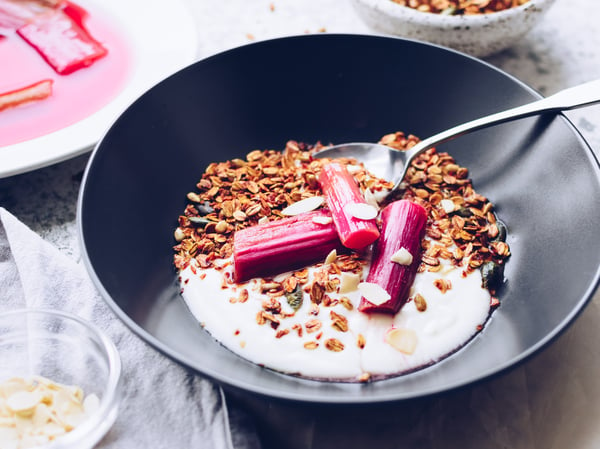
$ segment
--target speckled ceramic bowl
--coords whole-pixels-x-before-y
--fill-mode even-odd
[[[530,29],[534,27],[556,0],[531,0],[521,6],[489,14],[473,15],[446,15],[418,11],[412,8],[402,6],[390,0],[352,0],[354,7],[365,23],[376,31],[429,42],[453,48],[475,56],[482,57],[501,51],[519,41]]]

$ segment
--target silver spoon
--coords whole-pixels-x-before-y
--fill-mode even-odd
[[[363,163],[374,174],[384,179],[394,182],[394,186],[387,196],[391,196],[395,191],[403,189],[402,182],[411,163],[418,155],[435,146],[462,135],[498,124],[538,114],[574,109],[600,102],[600,80],[595,80],[571,88],[565,89],[543,99],[493,114],[461,124],[441,132],[421,141],[408,150],[400,151],[380,144],[370,143],[350,143],[335,145],[324,149],[314,154],[315,158],[336,158],[345,157],[354,158]]]

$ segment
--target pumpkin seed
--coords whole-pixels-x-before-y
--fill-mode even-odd
[[[299,310],[303,303],[303,292],[301,286],[301,284],[297,284],[295,288],[292,292],[286,292],[285,294],[287,301],[291,308],[295,311]]]
[[[498,235],[492,240],[495,241],[503,241],[503,243],[506,239],[507,233],[507,227],[505,223],[504,223],[500,220],[496,219],[496,223],[495,223],[498,229]]]
[[[484,263],[481,267],[482,281],[482,287],[488,289],[494,290],[499,287],[503,280],[503,265],[497,263],[492,261],[489,261]]]
[[[211,221],[203,217],[188,217],[189,221],[194,224],[197,225],[206,225],[211,222]]]
[[[460,207],[456,209],[454,213],[459,216],[465,218],[471,217],[473,215],[472,211],[468,208],[464,207]]]

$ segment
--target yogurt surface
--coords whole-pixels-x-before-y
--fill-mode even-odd
[[[419,311],[414,300],[410,300],[396,315],[366,314],[356,310],[362,296],[357,289],[345,293],[333,292],[327,294],[333,300],[330,306],[319,305],[317,314],[308,294],[304,291],[302,305],[296,312],[291,308],[284,297],[278,298],[284,313],[292,315],[281,320],[276,329],[268,323],[259,324],[256,318],[263,310],[263,301],[268,300],[270,295],[260,291],[260,281],[256,279],[237,285],[225,282],[231,269],[231,263],[224,270],[204,269],[191,265],[181,272],[182,295],[191,312],[208,332],[230,350],[250,361],[278,371],[317,379],[356,380],[403,374],[432,364],[460,348],[483,326],[490,312],[490,292],[481,287],[481,271],[475,271],[464,277],[460,268],[448,266],[438,272],[418,272],[411,291],[411,299],[418,293],[426,301],[426,310]],[[387,341],[387,334],[394,329],[406,330],[417,339],[413,352],[399,350]],[[336,314],[348,320],[348,329],[344,332],[334,325]],[[439,279],[450,282],[451,288],[443,292],[434,284]],[[312,281],[317,270],[325,268],[322,264],[310,268],[307,283]],[[343,344],[343,350],[331,349],[331,339]],[[237,300],[244,288],[248,293],[248,298],[244,303]],[[320,323],[314,332],[310,325],[316,322]]]

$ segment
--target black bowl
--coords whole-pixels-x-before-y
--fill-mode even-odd
[[[364,385],[311,381],[277,373],[248,362],[228,351],[201,329],[180,298],[172,261],[173,231],[186,203],[186,193],[192,190],[209,162],[241,156],[254,149],[282,149],[288,139],[309,142],[374,141],[388,132],[403,130],[424,137],[461,122],[540,98],[538,94],[514,78],[474,58],[431,45],[401,39],[369,36],[324,34],[278,39],[236,48],[195,63],[152,88],[127,109],[106,134],[91,156],[80,196],[78,214],[83,254],[93,281],[120,318],[139,335],[163,353],[223,385],[278,398],[327,403],[365,403],[406,399],[437,393],[478,381],[512,367],[545,346],[572,322],[591,297],[600,279],[600,243],[596,229],[600,220],[600,169],[590,149],[569,121],[560,115],[544,116],[501,125],[460,138],[440,147],[469,168],[476,189],[494,202],[501,218],[507,223],[512,254],[505,271],[506,282],[500,293],[501,304],[483,331],[464,348],[439,364],[408,375]]]

